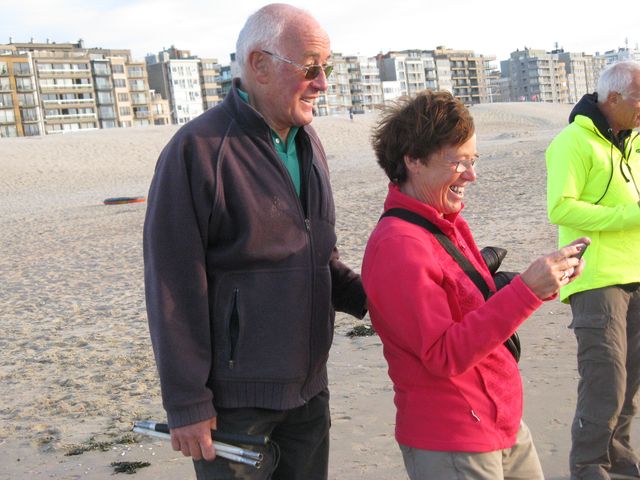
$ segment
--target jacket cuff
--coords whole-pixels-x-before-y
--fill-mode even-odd
[[[190,407],[175,409],[166,409],[169,428],[175,428],[193,424],[210,419],[218,415],[211,401],[207,401],[199,404],[188,406]]]

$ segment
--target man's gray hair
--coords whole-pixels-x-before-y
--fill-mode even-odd
[[[243,76],[248,58],[251,52],[256,49],[262,49],[277,53],[280,45],[280,38],[286,27],[288,22],[293,18],[301,14],[307,14],[305,11],[287,4],[279,3],[274,3],[261,8],[250,16],[247,20],[239,35],[236,45],[236,60],[242,76]]]
[[[613,92],[618,93],[625,97],[630,94],[629,89],[633,80],[633,74],[640,71],[640,62],[634,61],[620,61],[607,66],[601,73],[599,77],[596,90],[598,95],[598,101],[602,103],[606,101],[609,94]]]

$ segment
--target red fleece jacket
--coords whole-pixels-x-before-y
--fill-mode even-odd
[[[362,267],[362,276],[373,326],[380,336],[395,392],[396,418],[396,439],[401,444],[427,450],[484,452],[507,448],[514,445],[522,414],[523,403],[521,378],[517,364],[503,343],[542,303],[518,276],[486,302],[480,291],[432,235],[421,227],[394,217],[386,217],[380,221],[368,241]],[[391,184],[384,208],[406,208],[425,217],[441,229],[474,265],[494,290],[494,284],[464,218],[457,214],[440,217],[433,208],[401,193],[397,186]]]

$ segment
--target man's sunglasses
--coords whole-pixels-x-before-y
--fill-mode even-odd
[[[262,52],[279,60],[294,66],[304,71],[305,73],[305,79],[309,80],[313,80],[319,76],[322,70],[327,78],[333,70],[333,65],[307,65],[307,66],[299,64],[289,59],[276,54],[266,50],[262,50]]]

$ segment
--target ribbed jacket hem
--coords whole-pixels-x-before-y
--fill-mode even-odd
[[[246,407],[263,408],[277,410],[288,410],[302,405],[326,388],[328,384],[326,371],[305,383],[281,383],[259,382],[215,381],[212,386],[215,405],[224,408],[242,408]]]

